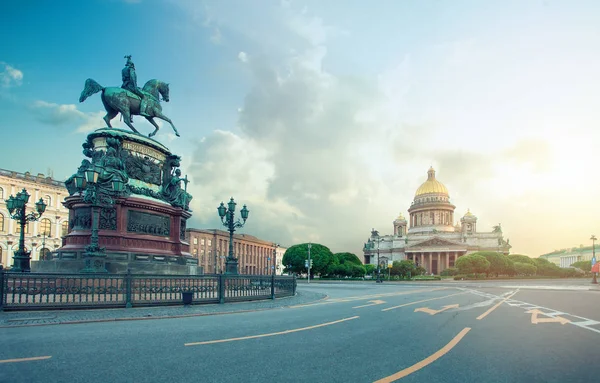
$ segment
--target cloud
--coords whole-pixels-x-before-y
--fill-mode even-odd
[[[23,72],[15,68],[4,62],[0,62],[0,87],[7,88],[15,86],[19,86],[22,84],[23,76]]]
[[[215,28],[214,28],[211,35],[209,39],[213,44],[217,45],[221,44],[223,39],[220,29],[217,27]]]
[[[226,7],[215,6],[201,18],[226,33],[233,52],[237,52],[251,86],[239,108],[237,126],[222,127],[196,143],[189,169],[193,183],[194,220],[204,227],[220,227],[215,210],[219,202],[232,196],[249,205],[252,214],[244,230],[260,237],[289,245],[310,240],[322,242],[336,251],[359,252],[372,227],[389,234],[398,212],[405,214],[430,165],[436,167],[438,179],[448,187],[458,218],[469,208],[479,217],[479,229],[486,232],[500,221],[516,251],[537,255],[544,251],[542,246],[561,247],[562,238],[549,240],[548,233],[564,233],[564,220],[553,218],[559,209],[568,213],[572,207],[567,195],[576,195],[579,200],[592,200],[600,188],[589,176],[594,159],[590,129],[595,119],[586,120],[573,110],[547,108],[565,95],[544,90],[552,89],[536,73],[528,78],[520,62],[513,57],[511,44],[497,46],[479,36],[427,44],[403,52],[373,75],[353,76],[340,73],[327,64],[331,53],[341,50],[332,41],[345,39],[347,33],[305,10],[297,10],[290,1],[279,7],[260,7],[261,22],[239,16],[253,13],[250,5],[233,13]],[[585,224],[577,222],[578,231],[585,231]],[[568,88],[570,95],[577,94],[577,88]],[[588,210],[572,214],[591,215]],[[374,50],[383,48],[374,43]]]
[[[46,124],[58,127],[68,127],[79,133],[87,133],[91,131],[105,126],[103,118],[106,112],[102,111],[92,112],[83,112],[77,109],[77,106],[73,104],[61,104],[51,103],[41,100],[37,100],[30,105],[29,109],[34,117],[39,121]],[[113,120],[113,127],[119,127],[123,126],[118,121]]]

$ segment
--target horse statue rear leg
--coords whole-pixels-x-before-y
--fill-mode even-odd
[[[109,128],[112,128],[112,126],[110,122],[113,118],[115,118],[118,113],[119,112],[112,109],[109,111],[107,111],[107,113],[103,118]]]
[[[123,122],[135,133],[139,134],[139,133],[135,128],[132,123],[131,115],[128,109],[126,110],[121,111],[122,117],[123,115]]]
[[[153,117],[145,116],[145,117],[155,128],[156,129],[147,136],[149,137],[153,137],[158,132],[159,128],[159,127],[155,121],[154,121]]]

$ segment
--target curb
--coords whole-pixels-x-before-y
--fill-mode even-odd
[[[117,322],[151,320],[170,319],[209,316],[224,315],[265,311],[288,308],[292,305],[285,305],[279,307],[263,308],[243,310],[225,311],[220,312],[204,313],[183,314],[158,316],[129,317],[113,318],[95,319],[83,320],[65,321],[50,323],[38,323],[14,325],[0,325],[0,329],[11,328],[32,327],[47,326],[94,323]],[[323,297],[313,301],[307,302],[312,304],[318,302],[328,299],[328,294]],[[246,302],[230,302],[233,304]],[[278,298],[280,299],[293,298],[293,297]]]

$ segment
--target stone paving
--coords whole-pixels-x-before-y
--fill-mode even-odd
[[[296,296],[290,297],[248,302],[196,305],[184,307],[183,305],[173,306],[159,306],[155,307],[104,309],[32,311],[0,312],[0,328],[25,326],[82,323],[93,322],[157,319],[178,317],[212,315],[250,311],[274,309],[289,306],[309,303],[326,298],[326,294],[306,291],[297,291]]]

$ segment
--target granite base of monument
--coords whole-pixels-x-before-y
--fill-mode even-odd
[[[163,145],[144,136],[115,129],[103,128],[90,133],[83,145],[84,155],[90,159],[83,161],[78,171],[65,182],[70,195],[62,204],[69,209],[69,232],[63,239],[63,246],[52,253],[52,260],[36,262],[32,267],[33,272],[79,272],[91,264],[97,264],[110,273],[125,273],[129,269],[133,273],[160,274],[199,274],[202,270],[197,266],[199,261],[190,254],[190,247],[185,237],[186,223],[191,216],[189,205],[192,196],[181,188],[181,181],[188,181],[180,176],[180,158],[172,153]]]

